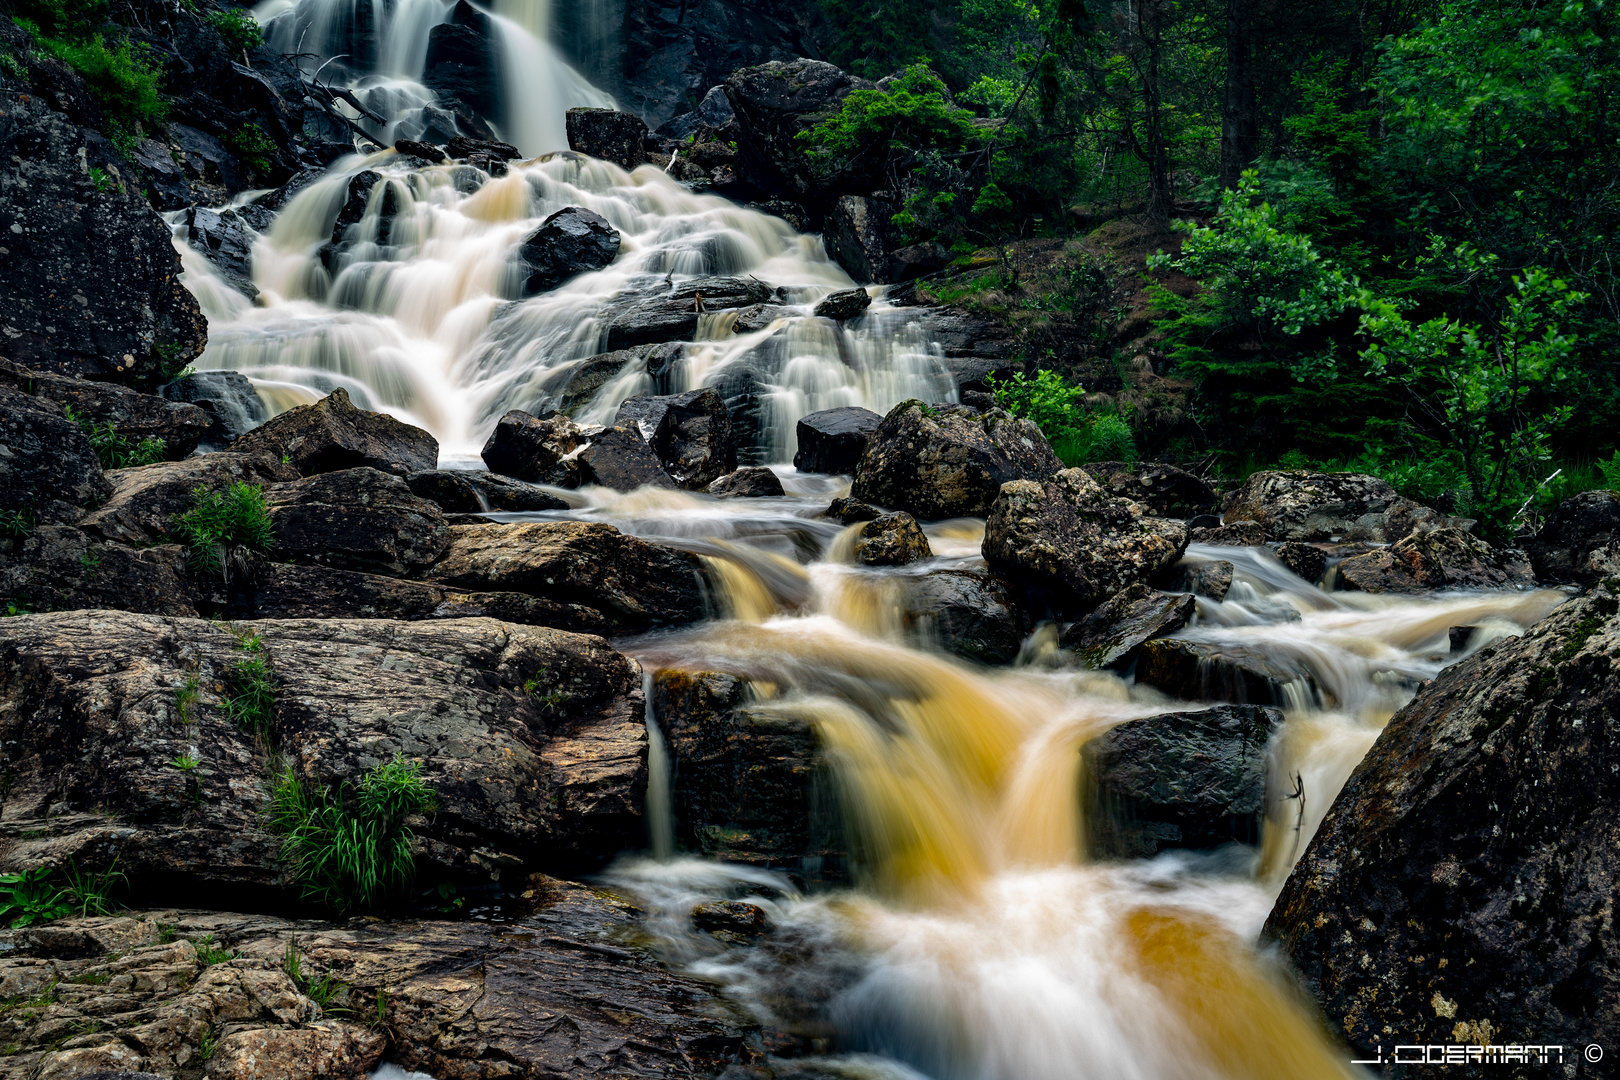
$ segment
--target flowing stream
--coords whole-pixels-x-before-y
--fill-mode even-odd
[[[1009,668],[979,668],[943,654],[906,617],[907,578],[941,568],[978,566],[982,521],[932,523],[933,560],[894,571],[853,566],[847,530],[816,517],[848,482],[793,472],[794,420],[810,411],[854,403],[882,412],[902,399],[952,400],[957,390],[915,311],[876,298],[868,313],[844,325],[810,315],[816,299],[853,284],[820,245],[776,218],[683,188],[651,165],[633,171],[559,152],[564,108],[607,101],[551,52],[541,0],[512,0],[495,8],[509,109],[501,131],[534,157],[493,178],[467,166],[415,167],[391,151],[351,155],[294,197],[254,247],[255,305],[233,291],[179,238],[187,276],[210,321],[210,343],[198,366],[246,372],[274,412],[345,386],[357,402],[431,429],[449,460],[469,465],[502,412],[559,405],[590,358],[604,352],[624,295],[707,275],[757,278],[778,290],[768,323],[737,334],[734,313],[709,313],[664,376],[629,363],[577,401],[579,419],[607,423],[626,396],[712,385],[762,402],[752,459],[775,466],[789,497],[727,500],[674,491],[564,492],[571,510],[496,519],[585,518],[702,552],[722,585],[717,618],[692,628],[618,643],[648,668],[730,672],[746,680],[758,706],[811,724],[839,780],[844,817],[861,853],[853,888],[807,894],[783,873],[674,855],[667,752],[654,731],[651,856],[619,862],[609,880],[640,899],[671,964],[716,982],[762,1019],[803,1036],[815,1051],[803,1075],[984,1080],[1331,1077],[1355,1070],[1256,939],[1273,898],[1343,783],[1394,711],[1450,661],[1449,627],[1475,626],[1469,650],[1535,622],[1562,598],[1558,593],[1459,593],[1403,599],[1327,592],[1294,576],[1261,549],[1194,549],[1235,563],[1236,580],[1225,602],[1202,601],[1182,637],[1236,653],[1260,653],[1299,677],[1283,686],[1287,719],[1271,749],[1272,791],[1260,848],[1169,854],[1129,864],[1089,859],[1080,807],[1081,744],[1126,720],[1196,707],[1114,674],[1083,670],[1043,626]],[[441,0],[269,0],[256,11],[283,50],[342,57],[341,78],[389,121],[380,139],[424,130],[437,106],[421,80],[428,32],[451,11]],[[590,207],[623,233],[620,258],[549,293],[523,300],[515,249],[546,215],[569,204]],[[767,910],[777,930],[758,947],[732,946],[693,929],[687,913],[699,901],[745,896]],[[323,252],[356,171],[382,173],[353,242]],[[376,28],[365,49],[355,46],[359,24]]]

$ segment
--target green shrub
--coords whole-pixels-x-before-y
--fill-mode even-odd
[[[261,27],[249,12],[240,8],[210,12],[205,19],[223,38],[228,49],[234,54],[259,46],[264,40]]]
[[[262,488],[237,480],[224,491],[211,492],[200,486],[193,491],[193,507],[175,519],[172,531],[190,547],[190,561],[195,570],[206,573],[223,573],[227,553],[232,547],[245,546],[263,549],[269,545],[272,535],[272,524]]]
[[[269,740],[274,718],[276,683],[267,658],[262,653],[262,642],[255,633],[238,637],[239,646],[246,655],[234,665],[228,680],[230,687],[223,703],[225,712],[240,729],[254,734],[263,740]]]
[[[420,767],[398,755],[392,760],[367,769],[356,786],[344,781],[331,789],[301,780],[290,768],[277,779],[273,794],[271,827],[283,835],[281,854],[305,898],[341,912],[375,909],[405,893],[414,879],[413,834],[405,822],[410,815],[435,808],[434,792],[419,778]]]
[[[1103,414],[1093,420],[1090,431],[1090,441],[1087,451],[1086,461],[1118,461],[1131,462],[1137,460],[1138,454],[1131,428],[1123,418],[1115,414]]]
[[[123,40],[110,45],[99,33],[81,42],[46,36],[38,28],[23,22],[24,27],[32,31],[37,47],[49,55],[64,61],[77,70],[112,122],[126,124],[162,122],[168,116],[169,106],[159,89],[164,74],[161,58],[146,45]]]
[[[14,929],[67,916],[73,912],[73,904],[67,890],[54,885],[49,881],[52,871],[50,867],[40,866],[22,872],[0,875],[0,920]]]
[[[257,123],[250,122],[245,124],[236,132],[227,137],[225,141],[228,147],[249,167],[260,173],[267,173],[271,167],[271,160],[278,149],[276,145]]]
[[[111,421],[99,423],[79,413],[71,406],[65,406],[64,411],[67,418],[75,422],[86,434],[103,469],[110,470],[149,465],[165,460],[167,456],[167,447],[161,440],[149,437],[135,443],[120,433]]]

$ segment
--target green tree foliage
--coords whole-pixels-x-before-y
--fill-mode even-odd
[[[1067,466],[1106,460],[1135,461],[1137,454],[1133,433],[1126,420],[1111,412],[1089,412],[1082,403],[1084,389],[1070,383],[1053,370],[1040,369],[1032,377],[1018,371],[1004,379],[989,379],[999,405],[1013,415],[1028,419],[1041,429],[1061,461]]]
[[[261,27],[251,14],[241,9],[227,9],[209,13],[205,19],[221,36],[229,50],[234,54],[255,48],[262,44],[264,39]]]

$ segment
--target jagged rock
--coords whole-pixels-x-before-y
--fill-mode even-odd
[[[0,119],[0,220],[6,223],[0,244],[0,335],[7,357],[28,368],[144,387],[155,386],[165,365],[180,366],[199,355],[206,341],[207,325],[194,299],[179,282],[180,262],[167,225],[148,204],[139,187],[138,168],[123,160],[106,140],[94,137],[29,94],[10,94]],[[114,252],[117,272],[108,272]]]
[[[696,108],[676,115],[658,127],[655,134],[667,139],[684,140],[705,128],[716,130],[725,128],[734,118],[734,111],[723,87],[719,85],[709,87]]]
[[[577,466],[571,470],[564,467],[564,459],[569,459],[590,440],[584,431],[565,416],[554,414],[538,417],[513,409],[501,417],[482,450],[481,457],[491,472],[524,481],[576,488],[579,482]]]
[[[566,604],[577,604],[602,612],[622,628],[680,624],[703,618],[706,580],[700,559],[693,554],[641,541],[603,523],[559,522],[531,524],[451,526],[451,548],[430,576],[446,584],[476,591],[515,591]]]
[[[846,497],[833,500],[828,509],[822,516],[838,521],[842,524],[847,525],[874,520],[883,513],[879,510],[864,503]]]
[[[10,554],[0,554],[0,595],[27,610],[43,611],[100,608],[193,617],[199,614],[186,569],[186,553],[179,546],[169,545],[137,549],[124,545],[99,541],[74,527],[43,525],[11,543]]]
[[[104,500],[112,489],[85,432],[67,417],[58,403],[0,386],[0,511],[8,512],[8,530],[34,522],[72,521],[83,515],[82,506]]]
[[[457,136],[448,141],[445,148],[447,156],[493,175],[505,174],[507,161],[521,159],[524,155],[514,145],[494,140]]]
[[[1054,611],[1082,615],[1131,584],[1155,578],[1181,558],[1187,543],[1187,530],[1182,522],[1148,516],[1139,503],[1107,496],[1083,469],[1059,471],[1047,481],[1017,480],[1004,484],[989,511],[982,551],[990,566],[1045,594]]]
[[[317,783],[357,780],[364,768],[403,752],[421,764],[423,779],[437,791],[439,811],[418,825],[424,874],[484,881],[504,868],[592,860],[639,842],[646,753],[639,668],[597,638],[482,619],[412,622],[377,620],[268,621],[225,626],[201,620],[97,611],[26,615],[0,620],[0,733],[10,750],[12,777],[3,802],[6,824],[19,830],[0,857],[7,871],[76,857],[79,865],[105,865],[115,852],[135,896],[263,902],[281,883],[275,836],[266,831],[268,788],[259,736],[239,724],[227,707],[249,656],[264,661],[276,688],[267,736],[300,776]],[[169,764],[184,753],[201,759],[192,772]]]
[[[737,451],[730,415],[723,397],[713,388],[706,387],[675,395],[635,397],[621,404],[615,422],[619,427],[634,424],[673,480],[681,486],[693,490],[703,490],[720,477],[737,468]]]
[[[647,444],[636,426],[617,426],[591,433],[588,445],[577,455],[581,484],[598,484],[623,493],[646,486],[671,489],[676,486],[657,455]]]
[[[338,568],[407,576],[418,574],[439,559],[450,545],[449,528],[438,505],[413,494],[403,479],[368,467],[319,474],[269,489],[267,498],[273,525],[272,556],[279,561],[313,562]]]
[[[1190,542],[1219,546],[1259,546],[1265,543],[1266,531],[1262,523],[1251,521],[1233,521],[1233,522],[1212,527],[1202,527],[1189,529]]]
[[[339,388],[320,401],[284,412],[236,441],[230,450],[237,454],[269,453],[279,460],[285,459],[304,476],[366,466],[399,475],[437,468],[438,442],[430,433],[384,414],[365,411],[352,404],[345,389]]]
[[[522,288],[526,295],[534,295],[554,288],[577,274],[600,269],[611,263],[619,252],[621,241],[619,232],[600,215],[582,207],[570,206],[555,212],[525,239],[518,253],[530,270]]]
[[[847,195],[838,199],[827,216],[824,228],[824,239],[828,253],[858,282],[885,283],[890,282],[888,262],[889,251],[894,245],[894,229],[890,221],[901,207],[887,200]]]
[[[637,115],[603,108],[569,108],[565,116],[569,149],[617,164],[629,171],[645,162],[648,125]]]
[[[169,400],[191,404],[202,410],[209,423],[199,441],[215,449],[223,448],[242,435],[263,423],[267,417],[264,406],[249,380],[238,371],[220,371],[197,372],[165,384],[161,389],[162,395]]]
[[[1218,502],[1215,491],[1202,479],[1173,465],[1155,463],[1097,462],[1082,466],[1104,490],[1113,495],[1131,499],[1150,509],[1156,516],[1187,519],[1211,511]]]
[[[130,545],[143,546],[169,542],[174,519],[193,507],[195,490],[222,491],[237,482],[263,487],[299,479],[296,470],[268,454],[208,454],[176,462],[162,462],[146,466],[112,471],[106,475],[111,484],[111,496],[78,524],[91,535]]]
[[[435,470],[409,474],[405,479],[410,491],[417,496],[437,503],[442,510],[451,513],[476,513],[484,511],[529,512],[568,509],[568,503],[538,486],[493,473],[483,473],[466,470]]]
[[[725,92],[734,110],[740,172],[767,195],[798,201],[817,209],[825,208],[837,195],[813,169],[799,134],[839,108],[850,91],[873,86],[870,82],[849,75],[829,63],[803,58],[785,62],[777,61],[732,72],[725,82]],[[860,189],[863,178],[850,179]]]
[[[480,118],[492,118],[501,115],[501,63],[495,29],[488,15],[463,0],[457,0],[447,19],[430,28],[423,72],[423,84],[448,106]],[[458,140],[452,139],[446,148],[451,157],[472,160],[474,153],[456,145]],[[494,161],[503,161],[507,158],[490,155]]]
[[[387,177],[370,169],[355,173],[348,181],[346,198],[335,220],[331,235],[331,244],[336,246],[359,239],[357,228],[365,217],[375,196],[373,191],[379,184],[383,185],[382,201],[378,208],[378,231],[374,239],[377,244],[388,244],[392,219],[400,209],[398,197]]]
[[[1018,655],[1026,623],[1005,583],[985,571],[948,569],[939,570],[906,580],[906,610],[911,629],[924,645],[936,647],[961,657],[989,665],[1009,663]]]
[[[1444,528],[1407,536],[1390,547],[1349,558],[1337,565],[1337,582],[1342,589],[1374,593],[1418,593],[1445,588],[1487,588],[1530,587],[1535,583],[1525,553],[1514,549],[1496,550],[1484,541],[1460,529]]]
[[[1063,468],[1036,425],[996,409],[982,415],[958,405],[929,405],[910,400],[894,407],[875,431],[857,470],[851,497],[878,505],[905,510],[924,520],[987,514],[1005,482],[1023,479],[1045,479]]]
[[[432,164],[436,164],[444,161],[446,156],[442,148],[430,142],[404,139],[399,139],[394,144],[394,149],[401,155],[413,156]]]
[[[611,313],[606,345],[609,350],[627,349],[639,345],[678,341],[693,341],[696,337],[700,312],[697,298],[702,298],[702,310],[711,312],[769,302],[774,298],[773,289],[758,280],[718,277],[691,278],[671,286],[629,291],[614,299],[607,310]]]
[[[913,516],[903,512],[883,514],[861,526],[854,539],[854,556],[859,563],[871,566],[902,566],[927,558],[931,558],[933,554],[926,537]]]
[[[1278,559],[1295,575],[1312,584],[1319,582],[1326,571],[1328,558],[1327,553],[1320,548],[1306,543],[1290,541],[1276,545],[1274,550]]]
[[[649,376],[656,387],[668,385],[670,372],[682,357],[684,346],[678,343],[660,343],[599,354],[580,360],[561,364],[545,374],[538,386],[543,401],[559,412],[572,416],[580,407],[589,403],[603,387],[632,372],[641,372]]]
[[[1159,639],[1143,642],[1138,651],[1135,673],[1137,683],[1153,686],[1175,698],[1188,701],[1221,701],[1294,707],[1300,699],[1316,700],[1321,694],[1310,671],[1287,656],[1268,653],[1264,649],[1176,639]]]
[[[837,789],[812,725],[803,719],[752,705],[747,683],[723,673],[664,670],[653,676],[653,710],[671,756],[673,811],[683,844],[704,856],[796,872],[811,881],[845,881],[848,849],[839,812]]]
[[[252,250],[255,233],[241,213],[234,209],[215,210],[191,205],[186,211],[187,242],[210,262],[228,284],[250,300],[258,299],[259,291],[253,280]]]
[[[693,925],[699,929],[713,933],[725,940],[736,942],[748,942],[768,932],[773,925],[765,910],[758,905],[744,901],[725,900],[707,902],[693,907],[690,914]]]
[[[799,310],[785,305],[775,304],[755,304],[741,310],[733,323],[733,332],[740,334],[751,333],[767,329],[778,320],[798,318],[803,316]]]
[[[1177,567],[1178,573],[1172,575],[1173,587],[1180,591],[1186,591],[1218,601],[1224,600],[1232,584],[1235,569],[1232,563],[1224,560],[1194,559],[1187,556]]]
[[[830,294],[817,303],[812,313],[818,317],[847,320],[858,316],[870,306],[871,298],[865,289],[858,288],[839,291]]]
[[[1578,494],[1560,503],[1528,545],[1530,558],[1538,580],[1547,583],[1591,584],[1605,577],[1620,574],[1620,492],[1595,490]]]
[[[1499,640],[1444,670],[1389,722],[1336,798],[1273,907],[1263,937],[1278,942],[1330,1023],[1357,1058],[1369,1058],[1393,1030],[1404,1044],[1563,1044],[1566,1072],[1585,1046],[1614,1047],[1620,1027],[1620,949],[1608,916],[1620,870],[1620,744],[1613,719],[1620,710],[1620,603],[1609,586],[1600,586],[1519,635]],[[1525,1075],[1557,1069],[1519,1068]]]
[[[1210,848],[1234,841],[1257,845],[1266,807],[1268,742],[1284,721],[1280,710],[1257,706],[1225,705],[1197,712],[1164,714],[1125,722],[1083,746],[1087,806],[1084,812],[1093,856],[1120,858],[1148,858],[1167,848]]]
[[[81,418],[97,425],[112,425],[118,434],[134,445],[151,438],[160,440],[168,457],[183,457],[195,449],[210,423],[208,416],[195,406],[170,401],[114,384],[33,371],[0,359],[0,385],[71,408]]]
[[[1126,665],[1134,658],[1137,648],[1146,641],[1173,633],[1185,626],[1195,610],[1197,599],[1190,593],[1163,593],[1137,581],[1111,597],[1083,619],[1071,625],[1062,635],[1061,645],[1074,651],[1086,666],[1099,669]]]
[[[797,450],[792,462],[798,471],[837,475],[853,475],[884,418],[869,410],[856,406],[848,406],[812,413],[798,420],[796,426]]]
[[[786,494],[779,477],[769,467],[757,466],[738,469],[714,480],[707,489],[709,493],[724,498],[747,497],[780,497]]]
[[[1262,472],[1253,474],[1225,508],[1224,522],[1258,521],[1266,539],[1277,541],[1346,541],[1363,540],[1394,543],[1417,529],[1427,530],[1445,527],[1471,529],[1473,521],[1446,516],[1398,495],[1387,483],[1373,476],[1350,473]]]

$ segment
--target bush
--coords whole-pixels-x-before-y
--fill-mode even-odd
[[[436,808],[434,792],[419,778],[420,766],[396,755],[394,759],[366,770],[357,787],[345,781],[332,789],[304,782],[290,768],[279,777],[273,795],[272,828],[283,835],[281,854],[305,898],[340,912],[375,909],[406,892],[414,879],[413,833],[405,822],[409,816]]]
[[[71,898],[66,890],[50,883],[51,867],[41,866],[21,872],[0,875],[0,919],[13,929],[68,916],[73,910]]]
[[[23,23],[34,35],[37,46],[46,53],[66,62],[79,72],[113,124],[160,123],[167,117],[169,107],[159,90],[163,75],[162,60],[147,46],[122,40],[110,47],[100,34],[78,42],[45,36],[34,26]]]
[[[228,147],[248,166],[261,174],[269,172],[273,157],[277,150],[276,144],[257,123],[249,122],[225,140]]]
[[[231,52],[235,54],[254,48],[262,44],[264,39],[261,27],[248,11],[239,9],[210,12],[205,19],[220,35]]]
[[[238,480],[223,492],[211,492],[200,486],[193,491],[193,508],[175,519],[173,531],[191,548],[190,557],[193,568],[204,573],[224,573],[226,554],[236,545],[265,549],[272,538],[272,525],[262,488]]]

